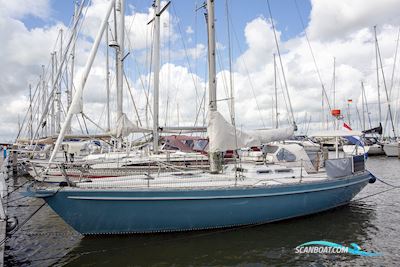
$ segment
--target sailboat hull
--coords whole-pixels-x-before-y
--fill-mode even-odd
[[[374,177],[367,171],[349,177],[337,179],[329,179],[318,182],[300,183],[280,186],[213,189],[179,190],[128,190],[124,191],[116,190],[95,190],[69,189],[56,191],[42,190],[36,191],[36,197],[42,197],[56,213],[77,231],[83,234],[113,234],[182,231],[207,229],[266,223],[316,213],[347,204]]]
[[[400,155],[399,150],[399,143],[397,142],[393,142],[385,144],[384,145],[383,149],[386,155],[386,156],[391,157],[396,157]]]

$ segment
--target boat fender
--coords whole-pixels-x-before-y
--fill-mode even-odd
[[[374,183],[376,182],[376,177],[372,176],[374,177],[372,177],[369,179],[369,183],[373,184]]]
[[[9,217],[11,218],[7,218],[6,227],[6,231],[9,232],[15,229],[18,224],[18,219],[15,217]]]

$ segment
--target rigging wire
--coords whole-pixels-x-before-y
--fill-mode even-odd
[[[388,107],[388,111],[391,123],[393,134],[396,139],[395,125],[394,127],[394,125],[393,118],[391,110],[391,106],[390,104],[388,92],[387,88],[386,81],[385,77],[382,63],[382,59],[380,49],[379,44],[376,33],[376,26],[375,29],[375,36],[376,48],[381,68],[382,78],[384,86],[387,103]]]
[[[282,81],[281,72],[277,67],[276,69],[277,75],[279,83],[280,88],[282,93],[282,95],[286,109],[286,111],[288,114],[287,119],[289,125],[290,123],[290,115],[289,111],[288,102],[286,98],[286,96],[284,92],[284,87]]]
[[[399,28],[396,41],[396,45],[394,59],[392,71],[391,78],[391,84],[389,92],[389,98],[392,98],[392,91],[394,84],[394,77],[396,65],[398,52],[399,43],[400,35],[400,28]],[[386,114],[384,126],[384,129],[386,129],[389,117],[389,110]],[[394,120],[396,120],[396,116],[397,110],[396,108],[395,111]]]
[[[196,84],[195,78],[193,74],[192,68],[190,62],[187,50],[187,47],[183,37],[182,29],[181,28],[180,22],[178,19],[177,24],[178,28],[181,38],[180,37],[184,50],[185,54],[185,58],[187,62],[188,66],[187,66],[193,83],[196,95],[196,110],[201,109],[201,108],[198,103],[199,97],[198,90]],[[177,16],[178,18],[174,3],[172,1],[171,3],[172,9],[176,18]],[[196,126],[198,121],[198,117],[196,117],[195,120],[194,126]],[[197,48],[196,46],[196,50],[197,52]]]
[[[284,79],[285,90],[288,98],[288,102],[290,110],[290,113],[292,121],[293,124],[296,125],[294,114],[291,102],[291,100],[288,88],[286,76],[284,70],[283,64],[280,51],[279,45],[276,33],[276,31],[274,23],[271,9],[269,0],[266,0],[267,2],[268,11],[271,19],[271,25],[273,30],[275,43],[276,45],[278,56],[280,63],[282,71],[283,81]]]
[[[245,70],[246,74],[248,78],[249,84],[254,98],[259,115],[259,117],[261,121],[264,128],[265,128],[265,124],[261,111],[259,104],[256,97],[254,85],[252,80],[244,58],[241,58],[243,66]],[[238,49],[241,55],[243,52],[241,48],[238,36],[233,23],[232,22],[232,18],[229,13],[229,20],[232,26],[232,29],[234,34]]]
[[[230,96],[231,99],[230,102],[231,123],[235,126],[235,118],[234,99],[235,101],[234,93],[234,89],[233,85],[234,85],[232,70],[232,58],[231,37],[230,25],[229,16],[229,9],[228,0],[226,0],[225,3],[226,14],[227,28],[228,45],[229,73]]]
[[[332,109],[332,108],[329,101],[329,98],[325,89],[324,83],[323,83],[319,68],[316,61],[314,53],[309,40],[308,36],[303,19],[298,5],[297,0],[295,0],[295,4],[298,15],[304,32],[306,39],[313,61],[322,89],[322,90],[327,102],[329,110],[330,112]],[[268,1],[270,0],[266,0]]]

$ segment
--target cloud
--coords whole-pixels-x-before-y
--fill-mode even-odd
[[[187,27],[185,32],[188,34],[193,34],[194,32],[191,26],[189,26]]]
[[[241,70],[245,70],[246,68],[250,71],[260,70],[260,62],[270,62],[272,59],[272,54],[274,53],[275,49],[274,37],[271,23],[263,17],[259,17],[247,23],[244,32],[245,38],[248,48],[242,55],[240,55],[236,62],[236,68],[239,68]],[[280,32],[277,32],[278,40],[280,37]]]
[[[5,0],[0,0],[0,15],[13,18],[17,18],[19,19],[29,15],[40,18],[44,19],[51,13],[50,2],[49,0],[37,0],[33,1],[19,0],[11,0],[13,1]]]
[[[153,23],[148,24],[154,16],[154,11],[152,7],[148,7],[147,12],[138,12],[133,5],[128,5],[126,9],[125,22],[126,35],[125,40],[127,49],[134,50],[138,50],[148,48],[152,42]],[[81,33],[94,39],[98,31],[98,27],[103,19],[105,13],[108,5],[108,0],[93,0],[89,9],[88,9],[82,29]],[[160,31],[162,44],[170,39],[175,40],[177,37],[175,30],[176,21],[172,19],[168,9],[161,14],[160,21],[161,26]],[[112,13],[109,20],[111,31],[110,39],[115,35],[114,30],[114,19]]]
[[[350,1],[342,0],[335,1],[327,0],[312,0],[312,9],[310,17],[310,23],[308,29],[309,34],[312,39],[330,40],[338,38],[345,38],[350,36],[352,32],[358,31],[364,28],[372,27],[374,25],[391,24],[396,25],[400,23],[400,18],[397,11],[400,9],[400,1],[396,0],[386,0],[374,1],[354,0]]]
[[[346,111],[346,99],[353,99],[351,114],[354,125],[358,123],[356,108],[361,112],[361,80],[364,84],[372,120],[377,123],[377,94],[374,37],[370,22],[378,23],[378,36],[387,85],[390,87],[396,39],[400,21],[394,10],[398,10],[396,1],[387,0],[376,3],[320,0],[312,2],[312,9],[307,31],[322,81],[332,104],[333,100],[332,78],[333,74],[333,58],[336,57],[336,107]],[[1,7],[0,34],[2,41],[0,68],[0,90],[2,97],[0,108],[7,111],[0,119],[5,128],[0,133],[0,140],[8,140],[15,136],[18,114],[21,119],[28,106],[28,83],[36,84],[41,71],[41,65],[47,65],[59,28],[66,28],[63,24],[52,21],[45,27],[28,29],[20,18],[31,15],[41,17],[52,12],[49,6],[43,14],[34,9],[11,15],[14,6]],[[277,52],[270,20],[259,16],[248,22],[243,30],[245,44],[241,45],[244,50],[234,60],[234,70],[232,74],[221,66],[217,75],[218,109],[229,119],[230,76],[233,80],[237,126],[245,128],[269,127],[273,125],[274,71],[273,54]],[[203,74],[206,67],[207,49],[204,41],[184,50],[181,46],[176,29],[179,19],[172,16],[166,10],[162,15],[162,64],[160,76],[160,125],[193,125],[198,114],[198,124],[204,123],[204,100],[204,96],[208,83]],[[280,46],[282,62],[295,115],[300,125],[306,116],[312,116],[311,127],[316,130],[321,124],[321,84],[305,36],[301,34],[285,41],[281,40],[281,33],[277,31],[278,42]],[[146,110],[147,99],[152,106],[152,75],[149,71],[151,28],[147,23],[153,16],[152,8],[139,12],[132,6],[128,6],[126,21],[127,34],[126,46],[131,52],[126,63],[126,72],[136,106],[143,124],[151,126],[151,112]],[[102,42],[84,93],[85,103],[84,112],[96,122],[105,127],[105,46]],[[77,43],[75,76],[77,81],[87,58],[107,1],[103,0],[93,0]],[[280,61],[277,56],[277,80],[278,106],[281,124],[287,124],[288,112]],[[114,51],[110,49],[111,79],[111,99],[112,123],[115,123],[115,74]],[[138,121],[129,92],[124,90],[124,109],[132,121]],[[400,75],[395,71],[393,81],[394,97],[400,84]],[[381,75],[380,82],[384,117],[386,113],[386,101]],[[227,56],[222,51],[227,44],[219,43],[217,53],[221,56]],[[187,66],[186,56],[191,64],[198,60],[196,68]],[[75,121],[72,126],[79,132],[79,124]],[[376,17],[372,16],[371,9],[376,11]],[[190,72],[197,68],[200,74]],[[328,112],[325,102],[325,117]],[[130,56],[137,60],[136,65]],[[186,33],[191,34],[188,26]],[[398,108],[393,100],[394,108]]]

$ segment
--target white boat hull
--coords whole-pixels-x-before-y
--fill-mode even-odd
[[[386,156],[391,157],[398,157],[399,155],[399,143],[397,142],[394,142],[385,144],[383,148],[386,155]]]
[[[362,155],[368,153],[369,153],[370,147],[371,146],[367,146],[361,147],[360,146],[356,147],[355,145],[343,145],[343,152],[348,155]]]

